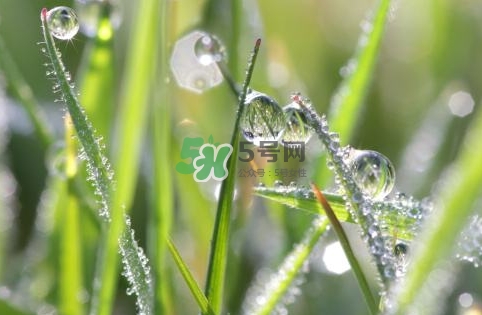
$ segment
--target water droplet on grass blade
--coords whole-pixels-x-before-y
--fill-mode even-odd
[[[294,102],[282,108],[286,116],[287,124],[281,142],[284,145],[289,145],[289,142],[303,142],[307,143],[313,134],[312,130],[307,124],[307,117],[301,109],[299,103]]]
[[[216,36],[206,33],[200,38],[196,42],[194,48],[195,54],[199,61],[203,65],[208,65],[212,63],[219,62],[226,58],[225,48],[221,42]]]
[[[247,140],[258,146],[259,146],[261,141],[278,141],[282,135],[286,125],[286,121],[284,113],[280,106],[272,98],[265,94],[256,91],[252,91],[246,96],[245,107],[240,123],[240,127],[246,140]]]
[[[68,7],[64,6],[60,6],[52,9],[47,12],[47,18],[46,22],[52,35],[57,38],[63,40],[69,40],[73,38],[77,33],[79,29],[79,25],[78,21],[77,16],[74,10]]]
[[[368,150],[352,150],[348,161],[352,171],[353,179],[361,191],[372,198],[377,199],[382,199],[390,193],[394,186],[395,180],[395,173],[394,168],[390,160],[379,152]]]

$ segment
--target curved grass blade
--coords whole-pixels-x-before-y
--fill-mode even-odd
[[[407,314],[407,310],[414,301],[417,293],[423,286],[429,276],[438,264],[451,255],[453,248],[457,241],[460,234],[464,227],[468,217],[472,212],[474,202],[479,199],[482,187],[482,167],[481,161],[482,143],[479,138],[482,133],[482,111],[479,111],[464,141],[463,149],[452,166],[450,171],[444,179],[442,187],[437,195],[438,209],[427,223],[424,232],[421,236],[416,249],[415,247],[412,263],[407,273],[407,277],[398,290],[395,299],[395,310],[390,312],[397,314]]]
[[[307,262],[310,254],[320,238],[326,230],[328,223],[327,219],[316,218],[311,227],[306,233],[303,239],[299,244],[295,245],[294,249],[286,256],[283,262],[275,273],[269,279],[268,283],[259,283],[250,289],[245,299],[243,309],[243,314],[250,315],[267,315],[272,314],[275,309],[279,304],[283,297],[289,290],[300,271]]]
[[[386,22],[390,13],[391,0],[380,0],[373,19],[362,23],[362,33],[359,38],[355,54],[345,67],[349,72],[338,88],[331,100],[330,107],[329,120],[333,130],[339,133],[341,143],[345,144],[351,139],[356,127],[356,123],[361,111],[364,100],[371,82],[382,38],[384,33]],[[316,181],[321,185],[327,182],[329,172],[324,165],[320,162],[321,166],[317,169]]]
[[[205,292],[209,302],[215,313],[220,314],[222,308],[224,285],[228,252],[231,212],[233,203],[236,168],[240,136],[239,127],[241,117],[244,111],[244,104],[248,88],[253,72],[261,41],[262,40],[258,39],[251,55],[248,65],[247,75],[243,85],[242,93],[239,99],[238,110],[231,140],[231,144],[233,151],[228,161],[227,166],[230,175],[222,183],[221,187],[212,240]]]
[[[201,310],[202,314],[213,315],[215,314],[211,308],[207,299],[196,281],[190,271],[189,268],[183,260],[180,254],[175,245],[170,238],[167,238],[167,246],[177,266],[197,303]]]
[[[387,223],[387,233],[393,235],[397,234],[397,238],[409,241],[413,239],[418,229],[418,213],[425,211],[423,208],[423,203],[413,200],[412,201],[409,209],[401,206],[398,201],[382,201],[374,203],[374,207],[381,209],[380,220]],[[258,187],[253,191],[256,195],[285,205],[294,208],[314,214],[319,214],[319,205],[313,193],[308,188],[293,188],[289,187],[281,188],[270,188]],[[342,195],[322,192],[331,206],[339,221],[344,222],[355,223],[347,209]]]
[[[351,72],[342,83],[333,97],[330,106],[330,113],[329,117],[331,126],[334,131],[340,134],[340,139],[342,144],[347,142],[352,136],[355,129],[356,123],[373,74],[382,38],[384,33],[386,22],[390,13],[390,8],[391,0],[379,0],[378,8],[372,21],[367,21],[362,23],[362,33],[359,39],[357,50],[353,59],[348,62],[347,69]]]
[[[9,52],[1,36],[0,37],[0,67],[3,71],[8,84],[9,84],[15,96],[19,101],[19,102],[24,108],[33,125],[36,135],[40,140],[44,148],[48,148],[53,141],[52,131],[46,121],[45,116],[37,102],[30,87],[21,74]]]
[[[107,241],[101,251],[101,277],[96,278],[91,313],[98,315],[106,315],[110,313],[115,292],[115,283],[117,276],[117,247],[121,252],[126,276],[131,286],[130,290],[136,293],[139,312],[143,314],[152,314],[151,299],[152,295],[151,282],[146,258],[135,240],[128,217],[124,216],[122,205],[111,204],[111,194],[114,190],[113,179],[113,173],[110,169],[108,161],[102,151],[102,147],[96,137],[92,126],[79,102],[68,77],[49,29],[46,24],[47,14],[47,9],[43,8],[41,12],[41,18],[45,47],[42,51],[50,58],[52,69],[63,101],[67,107],[83,150],[82,156],[88,161],[88,171],[101,203],[100,215],[107,225],[108,230]]]
[[[378,308],[374,297],[371,291],[364,273],[352,249],[347,236],[343,228],[328,202],[316,185],[312,184],[312,188],[318,201],[322,206],[329,221],[335,232],[348,260],[357,280],[371,314],[374,315],[378,313]]]

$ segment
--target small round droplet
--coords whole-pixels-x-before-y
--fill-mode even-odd
[[[59,6],[52,9],[47,12],[47,24],[50,30],[52,35],[57,38],[63,40],[69,40],[73,38],[77,33],[79,29],[79,25],[78,21],[77,16],[74,10],[68,7],[64,6]]]
[[[353,176],[353,178],[361,191],[374,199],[382,199],[390,193],[394,186],[395,180],[395,173],[393,165],[388,158],[376,151],[364,150],[351,150],[349,161]]]
[[[397,243],[394,247],[394,253],[396,257],[400,257],[401,258],[406,256],[408,252],[408,247],[406,244],[402,243]]]
[[[245,107],[240,123],[240,127],[245,138],[247,140],[251,142],[255,145],[259,146],[261,141],[278,141],[282,135],[286,125],[286,120],[282,109],[272,98],[265,94],[255,91],[253,91],[246,96]]]
[[[112,37],[112,29],[117,29],[120,25],[122,20],[121,9],[117,0],[89,0],[81,1],[77,0],[75,8],[79,18],[80,26],[80,31],[88,37],[93,37],[98,34],[103,39],[108,39]]]
[[[283,135],[281,142],[284,145],[289,145],[290,142],[302,142],[307,143],[313,134],[311,127],[307,123],[307,117],[301,109],[299,104],[293,101],[292,103],[284,107],[283,110],[285,114],[287,122],[286,128]]]
[[[219,62],[226,59],[226,50],[222,43],[216,36],[206,33],[200,38],[196,42],[194,46],[195,54],[199,61],[203,65],[208,65],[215,62]]]

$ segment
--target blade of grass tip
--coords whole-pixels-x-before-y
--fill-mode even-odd
[[[206,294],[211,306],[216,314],[221,314],[225,276],[228,251],[231,214],[233,204],[236,167],[240,135],[239,128],[240,120],[244,110],[244,104],[249,84],[253,73],[256,60],[262,39],[258,39],[249,60],[247,73],[238,105],[238,110],[231,141],[231,146],[233,147],[233,151],[227,163],[228,172],[229,176],[222,182],[220,194],[213,233],[207,277],[206,286]]]
[[[243,314],[250,315],[267,315],[272,314],[275,309],[279,304],[285,294],[286,295],[299,273],[302,269],[318,241],[325,232],[329,222],[323,218],[316,218],[311,227],[306,233],[302,241],[294,247],[294,248],[285,258],[275,274],[269,277],[270,280],[266,283],[258,283],[248,291],[244,303],[243,310]],[[262,303],[257,302],[262,300]]]
[[[4,42],[2,37],[0,35],[0,68],[3,70],[5,77],[15,96],[24,108],[33,125],[35,133],[40,140],[44,149],[47,149],[53,142],[53,135],[48,123],[46,122],[45,115],[34,96],[30,87],[22,76]]]
[[[444,179],[440,190],[435,198],[437,211],[433,214],[418,242],[418,246],[414,250],[413,259],[407,274],[407,278],[402,282],[395,300],[396,314],[407,314],[407,310],[414,301],[419,291],[438,264],[450,256],[460,234],[464,227],[468,217],[472,212],[474,203],[480,196],[482,185],[482,167],[481,161],[482,143],[479,138],[482,133],[482,111],[479,111],[465,138],[462,150],[459,154],[450,171]]]
[[[83,55],[80,69],[79,90],[83,92],[80,95],[80,101],[93,124],[100,135],[109,143],[109,134],[113,116],[114,90],[114,63],[113,48],[114,30],[110,18],[111,9],[109,4],[101,3],[102,9],[99,19],[97,32],[94,38],[89,41],[89,44]]]
[[[72,187],[75,176],[77,172],[77,151],[74,138],[74,131],[70,117],[67,113],[64,119],[66,151],[66,156],[65,169],[68,198],[66,204],[66,208],[62,209],[61,214],[61,223],[60,250],[59,299],[60,297],[59,309],[62,314],[69,315],[80,315],[84,314],[84,309],[83,304],[78,298],[83,289],[82,280],[83,276],[82,257],[82,249],[80,233],[79,206],[77,198]]]
[[[202,314],[213,315],[215,314],[211,308],[209,304],[208,300],[202,291],[197,282],[191,273],[188,266],[185,263],[175,245],[170,238],[167,238],[167,246],[179,270],[195,299],[202,313]]]
[[[158,41],[160,65],[158,73],[158,81],[160,85],[155,94],[153,104],[150,108],[151,112],[151,118],[150,125],[152,132],[151,142],[153,167],[153,181],[151,195],[153,206],[150,212],[151,218],[149,226],[149,243],[154,269],[154,310],[156,314],[173,314],[170,284],[168,276],[169,272],[166,260],[167,248],[166,240],[170,233],[172,221],[173,199],[173,177],[171,172],[172,166],[171,153],[172,149],[171,140],[171,96],[168,84],[165,79],[169,77],[169,55],[173,22],[173,12],[175,3],[170,0],[162,1],[160,20],[162,24]]]
[[[120,204],[113,214],[114,208],[111,203],[111,192],[114,191],[113,177],[108,160],[103,153],[100,140],[96,138],[93,128],[77,98],[72,85],[67,77],[63,63],[47,24],[47,8],[41,10],[42,29],[46,47],[42,49],[51,62],[50,66],[54,74],[62,96],[62,101],[66,104],[83,150],[81,156],[85,158],[88,164],[88,171],[92,182],[100,199],[101,208],[99,214],[106,224],[108,229],[106,237],[107,241],[102,244],[99,256],[99,268],[100,276],[95,277],[91,311],[95,315],[106,315],[110,314],[115,291],[115,284],[117,272],[117,247],[121,254],[124,267],[124,273],[130,285],[130,291],[136,294],[136,301],[139,313],[144,314],[152,314],[151,297],[152,297],[150,272],[147,259],[135,239],[134,232],[131,228],[129,218],[124,215],[124,207]]]
[[[359,285],[369,310],[372,315],[378,314],[378,307],[374,297],[371,291],[366,277],[352,249],[347,236],[340,222],[337,218],[333,210],[321,191],[318,188],[315,184],[311,184],[313,190],[319,203],[321,204],[328,219],[336,234],[348,260]]]
[[[380,0],[375,15],[371,21],[364,21],[362,24],[362,33],[359,38],[355,54],[345,67],[349,72],[338,88],[331,100],[330,107],[329,121],[334,131],[339,133],[340,137],[340,144],[346,144],[351,139],[356,127],[356,121],[360,116],[361,109],[369,87],[371,82],[385,28],[390,12],[391,4],[391,0]],[[317,173],[316,179],[319,184],[326,183],[329,171],[323,165],[317,169]]]

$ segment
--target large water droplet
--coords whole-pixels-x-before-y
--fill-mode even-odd
[[[286,116],[287,124],[281,142],[283,145],[287,145],[290,142],[307,142],[313,134],[312,128],[307,125],[307,117],[301,109],[299,103],[294,102],[282,108]]]
[[[206,33],[200,38],[196,42],[194,48],[195,54],[199,61],[203,65],[208,65],[214,62],[220,62],[226,58],[226,50],[222,43],[216,36]]]
[[[368,150],[352,150],[350,153],[349,162],[352,172],[354,181],[362,192],[374,199],[382,199],[390,193],[394,186],[395,180],[395,173],[394,168],[390,160],[379,152]]]
[[[64,6],[60,6],[52,9],[47,12],[47,24],[50,30],[52,35],[57,38],[63,40],[68,40],[73,38],[77,33],[79,29],[79,25],[78,21],[77,16],[74,10],[68,7]]]
[[[240,127],[246,140],[247,140],[258,146],[259,146],[261,141],[278,141],[282,135],[286,125],[286,120],[282,109],[272,98],[265,94],[255,91],[253,91],[246,96],[245,107],[240,123]]]
[[[75,8],[79,18],[80,26],[80,31],[89,37],[94,37],[99,32],[100,37],[107,39],[112,36],[112,28],[116,29],[120,26],[122,19],[121,10],[118,1],[112,0],[91,0],[81,1],[77,0]],[[110,22],[110,26],[105,27],[101,18],[103,15],[109,17],[106,23]]]
[[[224,47],[215,36],[201,31],[196,30],[188,34],[177,41],[174,47],[170,62],[170,66],[177,84],[184,88],[197,93],[202,93],[211,88],[220,84],[223,80],[222,73],[217,63],[212,61],[220,61],[224,55]]]

